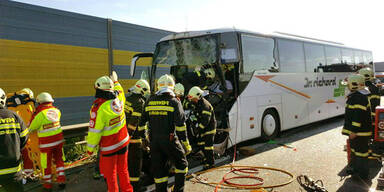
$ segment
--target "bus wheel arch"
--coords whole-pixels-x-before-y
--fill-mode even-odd
[[[261,136],[263,140],[270,140],[275,138],[279,133],[281,129],[280,117],[278,111],[274,108],[267,108],[263,113],[262,120],[261,118],[261,123],[260,128],[261,126]]]

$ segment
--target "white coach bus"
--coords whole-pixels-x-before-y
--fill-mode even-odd
[[[230,81],[233,87],[232,94],[219,102],[214,107],[221,112],[225,111],[225,115],[216,115],[218,122],[218,131],[215,141],[215,150],[226,148],[240,142],[260,137],[267,140],[273,138],[281,131],[344,114],[346,88],[340,83],[349,74],[365,66],[372,66],[372,55],[370,51],[346,47],[340,43],[277,32],[272,34],[265,34],[242,30],[232,29],[218,29],[214,30],[183,32],[166,36],[157,43],[154,54],[144,53],[135,55],[132,61],[131,75],[134,75],[137,60],[142,57],[153,57],[153,64],[146,75],[149,79],[152,89],[155,85],[154,81],[161,75],[166,73],[174,76],[177,82],[180,82],[186,72],[192,71],[199,66],[209,66],[214,68],[216,72],[216,81],[225,87]],[[211,102],[216,103],[214,96]],[[228,134],[231,141],[228,143]]]

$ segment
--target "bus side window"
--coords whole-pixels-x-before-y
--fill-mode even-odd
[[[259,70],[268,70],[273,68],[275,64],[274,55],[274,41],[272,38],[268,38],[248,35],[242,34],[241,38],[242,42],[243,69],[244,74],[250,74],[252,75],[254,71]]]
[[[278,39],[279,58],[280,64],[280,71],[283,72],[295,73],[300,72],[305,72],[305,62],[304,57],[303,42],[284,39]]]
[[[309,43],[305,43],[304,46],[305,52],[306,68],[306,72],[323,72],[318,70],[319,69],[322,67],[318,68],[318,67],[323,65],[325,63],[325,59],[324,46],[317,44]]]

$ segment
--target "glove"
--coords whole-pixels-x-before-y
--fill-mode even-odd
[[[111,73],[110,77],[113,82],[117,82],[118,81],[118,77],[116,72],[114,71],[112,71],[112,75]]]
[[[190,117],[189,117],[192,122],[193,122],[197,121],[197,117],[193,114],[191,114]]]
[[[185,152],[185,155],[189,155],[191,153],[192,149],[191,145],[189,144],[189,140],[184,141],[181,143],[183,143],[183,147]]]

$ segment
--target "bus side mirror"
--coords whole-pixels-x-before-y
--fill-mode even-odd
[[[135,54],[132,59],[130,69],[130,73],[131,77],[134,77],[136,69],[136,62],[141,58],[153,58],[153,53],[137,53],[139,54]]]

